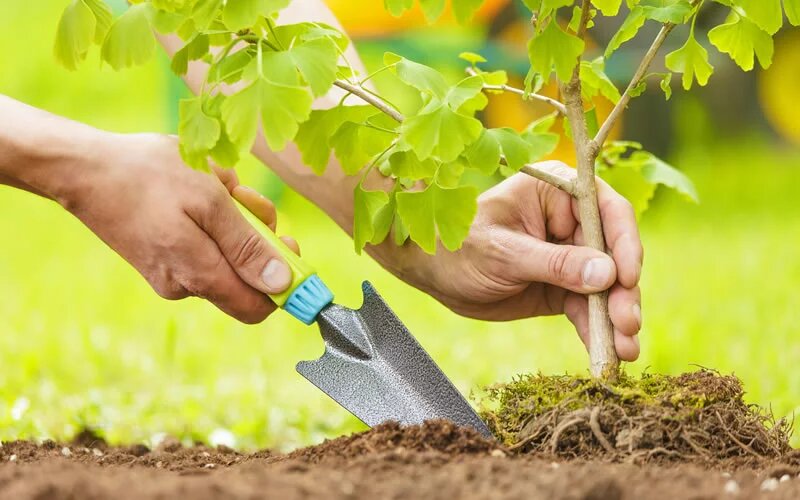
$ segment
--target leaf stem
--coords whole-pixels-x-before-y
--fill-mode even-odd
[[[528,93],[527,96],[534,99],[544,102],[550,105],[563,115],[566,115],[566,109],[564,105],[556,99],[536,93]],[[516,94],[525,97],[526,95],[524,90],[511,86],[505,84],[501,85],[491,85],[483,84],[483,90],[503,91]],[[471,67],[467,67],[466,72],[471,76],[475,76],[479,74]]]

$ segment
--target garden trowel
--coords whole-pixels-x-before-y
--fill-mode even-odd
[[[269,296],[275,303],[305,324],[317,323],[325,344],[325,352],[319,359],[299,362],[296,367],[299,373],[370,427],[388,421],[396,421],[402,424],[418,424],[430,419],[446,419],[461,425],[472,427],[487,437],[491,437],[491,433],[469,404],[383,300],[368,281],[363,283],[363,304],[357,311],[333,303],[333,294],[309,265],[293,252],[271,231],[246,210],[242,209],[250,221],[259,228],[269,243],[278,250],[293,271],[293,283],[284,293]]]

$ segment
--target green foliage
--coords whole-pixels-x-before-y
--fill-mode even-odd
[[[668,54],[665,59],[666,67],[672,71],[682,73],[682,84],[684,89],[689,90],[695,80],[702,86],[706,85],[713,71],[713,67],[708,61],[708,52],[695,38],[691,33],[685,44],[680,48]]]
[[[435,252],[438,239],[446,249],[457,249],[466,235],[475,211],[477,192],[466,179],[468,170],[483,176],[509,175],[553,152],[560,137],[551,131],[556,115],[542,116],[520,132],[506,127],[487,129],[475,115],[488,104],[487,94],[509,90],[505,71],[483,71],[484,56],[466,51],[459,56],[470,66],[470,75],[454,82],[433,68],[392,53],[385,54],[382,68],[419,94],[417,103],[401,110],[363,84],[373,76],[361,77],[342,56],[349,40],[335,28],[319,23],[277,24],[278,14],[291,0],[137,0],[115,20],[103,0],[69,0],[56,33],[55,57],[63,66],[74,70],[94,44],[99,45],[102,60],[116,70],[143,63],[155,52],[155,32],[177,34],[185,43],[172,57],[172,70],[184,76],[191,61],[202,61],[210,66],[200,95],[180,103],[180,150],[187,165],[206,170],[211,162],[232,167],[253,147],[260,130],[268,146],[277,152],[294,141],[306,165],[321,175],[334,158],[348,175],[390,177],[391,192],[366,190],[361,182],[355,192],[354,237],[358,252],[367,244],[378,244],[391,235],[398,244],[409,238],[426,251]],[[525,0],[534,24],[527,46],[530,66],[522,96],[528,100],[552,79],[565,84],[577,73],[590,135],[601,129],[593,100],[600,95],[616,104],[623,100],[619,85],[605,73],[606,61],[648,22],[663,25],[690,24],[689,36],[680,48],[664,56],[668,71],[636,80],[627,91],[626,100],[647,92],[647,78],[656,75],[667,100],[672,96],[672,73],[681,73],[683,88],[706,84],[713,72],[708,53],[694,27],[703,2],[695,0],[626,0],[627,15],[599,57],[590,58],[581,31],[592,28],[594,16],[619,16],[623,0],[594,0],[586,8],[573,0]],[[800,24],[800,0],[714,0],[729,8],[727,20],[707,33],[710,41],[720,52],[728,54],[744,71],[753,69],[756,58],[764,69],[771,64],[773,48],[772,37],[783,23],[784,10],[791,24]],[[606,143],[597,161],[598,171],[633,203],[639,213],[646,208],[658,185],[664,185],[696,201],[698,193],[683,174],[633,143]],[[345,94],[337,106],[312,111],[313,99],[328,95],[335,85],[360,95],[366,104],[353,106]],[[451,9],[459,22],[467,22],[481,5],[482,0],[453,0]],[[437,19],[445,9],[446,0],[418,0],[427,19]],[[397,16],[415,5],[414,0],[383,0],[387,9]],[[569,136],[567,118],[562,121]]]
[[[584,50],[585,43],[579,38],[562,30],[555,19],[549,22],[544,30],[532,38],[528,45],[528,53],[532,69],[542,75],[545,79],[549,79],[551,72],[555,71],[557,77],[563,81],[569,80],[577,60]]]
[[[698,202],[699,198],[697,191],[693,183],[687,176],[650,153],[642,150],[642,145],[636,142],[626,141],[612,141],[605,146],[598,157],[596,167],[598,174],[631,202],[637,215],[643,213],[647,208],[656,191],[657,185],[663,185],[679,193],[689,201]]]
[[[708,34],[710,42],[721,51],[728,54],[743,70],[748,71],[752,70],[754,65],[754,55],[757,57],[762,68],[766,69],[771,65],[774,48],[772,39],[768,33],[762,30],[754,23],[747,18],[732,13],[729,21],[712,29]]]

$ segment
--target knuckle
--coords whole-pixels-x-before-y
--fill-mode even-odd
[[[234,246],[232,258],[233,260],[232,264],[237,267],[246,267],[251,264],[258,261],[265,256],[266,250],[265,246],[260,235],[255,232],[251,232],[241,237]]]
[[[570,278],[570,264],[574,251],[572,248],[565,246],[555,247],[548,257],[547,267],[549,276],[556,282],[563,282]]]
[[[172,280],[168,280],[158,279],[150,282],[151,286],[160,297],[167,300],[179,300],[185,298],[190,294],[188,292],[184,287]]]

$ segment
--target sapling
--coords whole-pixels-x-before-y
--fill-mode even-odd
[[[137,0],[116,19],[104,0],[70,0],[58,26],[55,54],[61,65],[74,70],[94,44],[100,46],[101,60],[117,70],[146,62],[156,49],[155,33],[178,34],[185,45],[172,56],[172,70],[184,76],[191,61],[204,61],[209,66],[201,92],[180,102],[179,144],[184,161],[195,168],[207,170],[210,162],[232,168],[253,145],[260,127],[270,149],[280,150],[293,141],[300,149],[304,162],[317,173],[323,173],[333,155],[347,174],[362,176],[354,194],[354,243],[357,251],[391,237],[398,245],[410,240],[427,252],[458,249],[467,235],[477,208],[478,190],[462,175],[468,169],[493,179],[521,172],[556,186],[577,199],[585,244],[604,252],[606,248],[597,200],[595,174],[603,175],[641,211],[646,207],[658,184],[668,186],[695,200],[697,196],[691,180],[635,143],[609,139],[612,129],[632,99],[642,94],[654,79],[669,100],[674,72],[680,74],[683,89],[706,84],[713,70],[695,23],[701,11],[713,4],[722,4],[728,17],[708,33],[709,42],[747,71],[753,70],[755,58],[765,69],[771,64],[774,36],[784,23],[784,12],[791,24],[800,25],[800,0],[714,0],[624,0],[523,0],[531,13],[528,46],[530,68],[523,88],[510,87],[505,70],[483,70],[484,58],[475,53],[463,52],[467,75],[453,83],[435,69],[390,52],[384,55],[383,65],[370,74],[359,74],[346,60],[347,37],[333,27],[318,22],[280,23],[278,14],[291,0]],[[614,381],[619,371],[606,293],[589,295],[590,371],[597,378]],[[520,131],[509,128],[486,128],[475,115],[488,105],[488,93],[510,92],[548,104],[554,110]],[[605,62],[649,22],[661,27],[622,92],[605,73]],[[560,117],[576,153],[576,176],[565,179],[537,166],[535,162],[553,152],[561,136],[551,130]],[[386,71],[417,92],[418,98],[399,107],[371,86],[373,76]],[[586,43],[598,16],[619,17],[619,29],[603,48]],[[459,21],[467,24],[483,0],[452,0],[452,12]],[[346,93],[337,106],[312,111],[312,100],[329,93],[334,86]],[[362,180],[375,168],[390,180],[391,190],[370,190]],[[682,25],[683,46],[661,58],[660,49],[670,34]],[[419,0],[427,19],[436,20],[445,9],[445,0]],[[397,16],[414,5],[414,0],[384,0],[386,8]],[[615,105],[600,124],[593,101],[601,96]],[[541,95],[545,83],[557,83],[558,97]],[[665,68],[651,73],[650,66],[659,58]],[[361,100],[352,105],[351,94]]]

